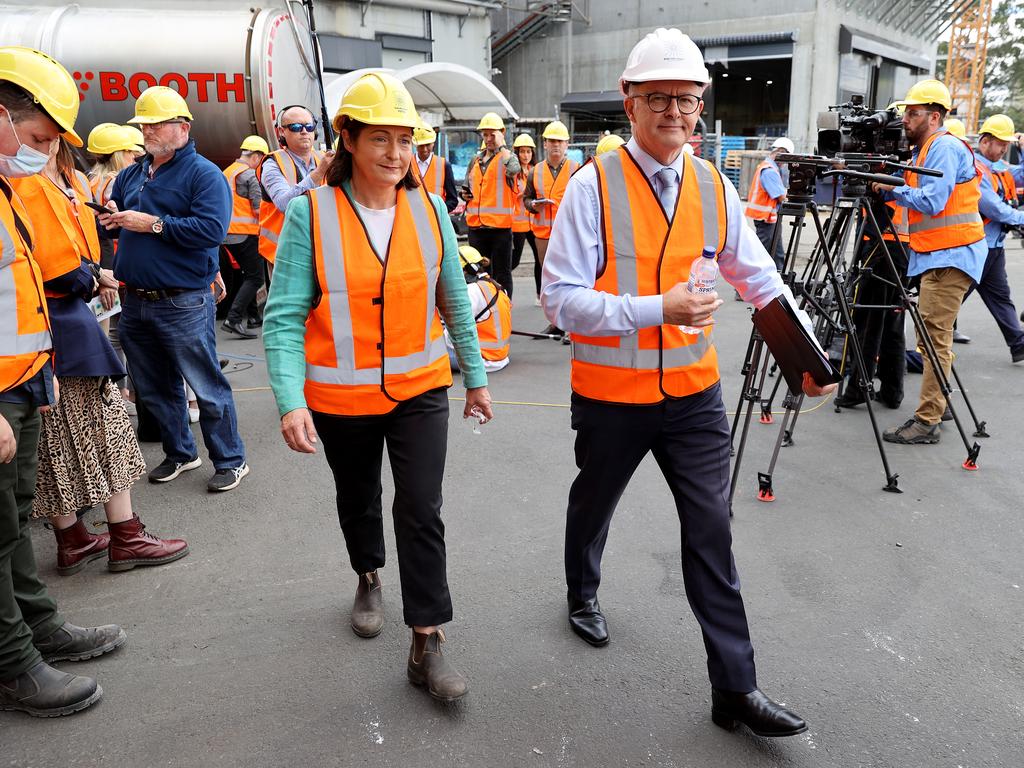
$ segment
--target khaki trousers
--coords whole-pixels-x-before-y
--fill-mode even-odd
[[[920,291],[918,305],[924,325],[930,335],[946,381],[950,376],[952,361],[952,337],[953,325],[967,291],[974,282],[968,275],[956,268],[947,267],[925,271],[921,276]],[[928,355],[923,354],[923,374],[919,405],[915,414],[918,421],[930,425],[938,424],[946,406],[946,401]],[[923,350],[924,346],[919,335],[918,347]]]

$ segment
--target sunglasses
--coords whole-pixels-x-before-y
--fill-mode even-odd
[[[304,131],[308,133],[315,133],[317,128],[316,122],[312,123],[292,123],[282,126],[293,133],[300,133]]]

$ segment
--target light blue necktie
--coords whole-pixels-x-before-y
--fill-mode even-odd
[[[663,208],[667,216],[671,217],[674,212],[679,186],[677,173],[674,169],[666,167],[659,170],[656,174],[659,180],[660,191],[659,192],[659,198]]]

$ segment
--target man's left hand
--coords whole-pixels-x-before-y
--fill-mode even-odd
[[[117,226],[129,231],[142,233],[147,232],[152,233],[152,225],[160,218],[153,215],[131,210],[114,213],[109,216],[109,221],[108,228],[113,228],[109,225]]]
[[[823,386],[819,386],[814,380],[810,373],[804,372],[803,374],[802,387],[804,394],[810,397],[818,397],[830,394],[835,391],[837,387],[837,383],[833,383]]]

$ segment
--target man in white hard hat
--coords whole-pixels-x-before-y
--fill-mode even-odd
[[[685,283],[691,263],[708,249],[717,255],[722,274],[754,307],[763,307],[778,295],[790,295],[771,259],[744,220],[736,189],[711,164],[682,151],[697,122],[710,78],[698,47],[678,29],[661,29],[649,34],[631,52],[620,82],[633,136],[625,146],[597,156],[570,179],[553,231],[544,267],[541,303],[550,322],[571,333],[573,347],[571,423],[576,432],[575,455],[579,472],[569,492],[565,553],[570,628],[595,647],[609,643],[608,625],[597,599],[602,553],[615,507],[642,458],[652,452],[673,492],[682,529],[684,583],[692,610],[703,632],[712,688],[712,720],[726,729],[740,721],[762,736],[789,736],[806,730],[804,721],[764,695],[757,687],[752,647],[732,554],[728,496],[730,429],[722,399],[711,331],[719,295],[689,293]],[[803,387],[809,396],[823,393],[806,374]],[[679,329],[680,324],[701,329],[692,335]]]
[[[753,220],[758,238],[773,257],[780,272],[784,267],[785,249],[781,232],[773,251],[772,244],[778,213],[778,207],[786,198],[786,186],[776,159],[779,154],[792,154],[796,151],[793,142],[784,136],[774,141],[767,157],[758,165],[752,178],[745,215]]]

